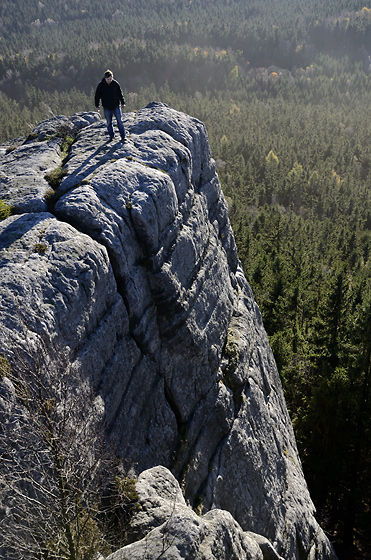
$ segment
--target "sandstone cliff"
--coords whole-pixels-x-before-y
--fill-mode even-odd
[[[315,512],[306,486],[278,374],[258,308],[240,266],[226,208],[203,124],[162,104],[152,104],[138,112],[124,115],[129,138],[124,144],[107,141],[105,125],[95,112],[56,118],[39,125],[30,140],[21,139],[0,147],[0,198],[13,206],[15,214],[0,223],[0,319],[4,331],[18,329],[19,309],[27,310],[29,328],[40,328],[71,348],[74,356],[103,399],[109,432],[128,470],[137,474],[161,464],[172,472],[190,506],[202,503],[204,514],[197,524],[200,543],[212,549],[223,547],[215,536],[217,531],[234,543],[233,558],[263,558],[336,558],[331,546],[315,519]],[[61,164],[61,139],[53,134],[62,127],[80,130],[64,165],[65,175],[56,194],[52,192],[45,176]],[[147,506],[143,529],[155,537],[163,522]],[[193,511],[186,506],[180,491],[176,490],[180,518],[189,518],[189,540],[195,523]],[[198,548],[168,558],[224,558],[194,551]],[[116,558],[140,558],[140,544],[137,552],[121,550]],[[167,470],[159,471],[166,484],[177,485]],[[0,351],[8,352],[3,335]],[[161,502],[161,489],[155,490]],[[144,478],[154,476],[151,469]]]

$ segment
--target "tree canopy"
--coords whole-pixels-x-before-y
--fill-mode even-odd
[[[109,0],[103,3],[95,0],[36,1],[4,0],[0,7],[0,141],[27,134],[36,123],[50,115],[94,109],[93,90],[108,66],[123,87],[129,112],[157,99],[204,120],[229,210],[243,268],[257,299],[279,368],[309,487],[318,511],[319,521],[332,539],[340,558],[369,558],[371,547],[369,532],[371,504],[370,472],[371,452],[370,420],[371,228],[371,6],[361,1],[247,0]]]

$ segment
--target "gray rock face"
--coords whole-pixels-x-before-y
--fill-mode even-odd
[[[188,558],[196,560],[226,560],[233,558],[248,560],[280,559],[266,540],[252,533],[244,533],[241,528],[229,512],[214,509],[199,517],[191,508],[187,506],[177,481],[165,467],[156,467],[141,473],[136,486],[140,507],[133,520],[133,527],[137,532],[138,540],[109,556],[106,560],[130,560],[148,558],[159,558],[177,560]]]
[[[96,113],[75,114],[71,119],[63,116],[53,118],[38,125],[31,134],[31,137],[36,137],[38,141],[34,142],[20,141],[20,138],[4,150],[0,150],[0,199],[12,205],[17,213],[30,212],[42,212],[47,210],[45,195],[50,187],[44,176],[61,164],[60,149],[62,138],[55,135],[61,132],[65,134],[72,134],[98,120],[100,116]]]
[[[0,196],[23,212],[0,223],[0,321],[5,329],[16,330],[20,306],[31,317],[30,328],[39,328],[70,347],[103,399],[109,432],[129,472],[136,474],[160,464],[168,468],[176,478],[187,501],[193,506],[201,501],[206,515],[197,519],[188,508],[189,528],[198,547],[212,549],[222,539],[232,539],[239,558],[259,558],[263,548],[245,533],[261,534],[283,558],[335,558],[332,547],[315,520],[278,374],[258,308],[240,266],[226,208],[203,123],[158,103],[124,117],[129,140],[124,143],[107,142],[105,123],[92,114],[74,116],[82,126],[65,167],[67,173],[59,188],[60,200],[47,212],[42,198],[45,170],[58,163],[58,139],[47,140],[51,123],[42,123],[38,132],[40,139],[0,156],[3,184]],[[23,168],[18,154],[24,150],[34,154]],[[35,193],[24,178],[26,168],[35,181]],[[0,351],[7,352],[6,335],[0,339]],[[150,522],[146,531],[162,532]],[[36,204],[20,205],[29,196]]]

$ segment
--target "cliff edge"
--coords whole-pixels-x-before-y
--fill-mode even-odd
[[[106,125],[95,112],[55,118],[39,124],[31,137],[0,146],[0,198],[14,207],[14,214],[0,223],[0,321],[2,325],[0,352],[7,354],[6,331],[17,331],[20,308],[27,313],[29,329],[42,329],[46,335],[71,348],[72,354],[103,399],[108,429],[128,472],[137,474],[160,465],[172,472],[159,471],[166,484],[179,484],[185,500],[192,506],[202,504],[203,536],[218,521],[235,524],[231,535],[239,535],[239,546],[248,541],[249,555],[233,550],[237,558],[262,558],[251,540],[254,534],[264,558],[309,559],[335,559],[333,549],[317,522],[304,477],[277,369],[254,297],[240,267],[231,226],[203,124],[158,102],[123,117],[129,138],[126,142],[107,142]],[[58,132],[63,128],[78,134],[65,159],[61,153],[62,141]],[[59,167],[62,180],[57,191],[51,189],[48,178]],[[148,532],[161,524],[146,520]],[[122,550],[117,558],[135,558]],[[187,508],[178,491],[179,507]],[[194,553],[196,558],[214,557]]]

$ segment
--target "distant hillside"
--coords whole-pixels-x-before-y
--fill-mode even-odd
[[[223,1],[110,1],[103,3],[67,0],[33,3],[4,1],[0,7],[0,138],[10,151],[19,144],[15,137],[30,134],[37,123],[54,115],[94,110],[93,91],[108,66],[123,87],[130,113],[157,99],[204,122],[224,193],[243,268],[261,310],[280,373],[307,480],[321,521],[344,559],[367,559],[371,554],[369,527],[371,522],[370,349],[369,337],[371,226],[371,5],[356,1],[305,2],[301,0]]]

